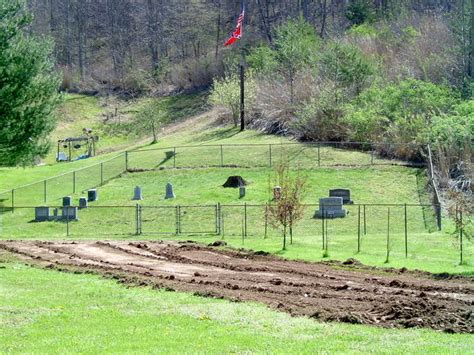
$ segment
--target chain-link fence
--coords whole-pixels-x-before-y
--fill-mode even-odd
[[[394,159],[394,151],[404,146],[406,150],[415,149],[408,144],[403,145],[376,143],[339,142],[320,142],[316,143],[293,143],[271,144],[234,144],[212,145],[182,146],[153,149],[144,149],[128,151],[127,156],[128,168],[133,170],[171,168],[216,167],[271,167],[282,159],[289,161],[291,165],[309,168],[337,166],[390,165],[408,165],[423,166],[422,162],[412,162]]]
[[[282,241],[282,227],[275,225],[275,220],[270,216],[268,204],[216,205],[148,206],[138,204],[134,206],[92,206],[77,211],[77,220],[61,219],[62,207],[49,207],[50,220],[42,222],[35,222],[35,207],[6,207],[0,208],[2,239],[30,239],[97,238],[101,237],[114,238],[167,238],[190,238],[197,239],[216,238],[245,244],[251,242],[253,247],[258,247],[261,243]],[[301,219],[293,226],[291,235],[287,229],[287,243],[294,242],[301,246],[315,250],[319,249],[379,255],[381,257],[414,257],[428,260],[453,261],[462,259],[466,262],[474,262],[474,244],[469,235],[460,231],[455,235],[449,236],[442,233],[429,233],[436,224],[436,218],[431,205],[397,204],[363,204],[343,205],[347,212],[344,218],[315,218],[316,211],[320,208],[317,204],[304,205],[304,213]]]

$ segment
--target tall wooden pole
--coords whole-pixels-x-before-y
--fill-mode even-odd
[[[244,97],[245,85],[245,79],[244,66],[243,59],[240,65],[240,131],[244,131],[245,127],[245,101]],[[243,54],[242,57],[243,58]]]
[[[243,37],[244,23],[242,23],[241,35],[240,42],[241,57],[240,70],[240,131],[245,131],[245,94],[244,96],[245,88],[245,55],[242,41]],[[242,1],[242,11],[244,11],[245,7],[244,1]],[[244,21],[245,23],[245,16]]]

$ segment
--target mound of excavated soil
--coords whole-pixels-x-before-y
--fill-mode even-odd
[[[213,297],[222,297],[232,300],[245,300],[263,302],[271,307],[297,315],[306,315],[326,321],[337,321],[368,324],[385,327],[425,327],[452,332],[474,332],[473,306],[474,302],[474,282],[470,279],[437,280],[427,275],[396,271],[378,272],[365,268],[358,268],[352,260],[350,269],[334,268],[326,264],[283,260],[276,257],[226,250],[221,250],[192,243],[164,242],[40,242],[6,241],[0,243],[0,248],[17,254],[29,263],[69,270],[92,271],[117,278],[123,282],[151,285]]]

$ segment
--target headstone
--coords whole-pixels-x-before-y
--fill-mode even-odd
[[[65,196],[64,198],[63,196],[62,202],[62,206],[71,206],[72,202],[72,197],[70,196]]]
[[[134,195],[132,199],[133,200],[141,200],[143,199],[142,194],[142,190],[140,186],[136,186],[134,189]]]
[[[173,185],[171,183],[167,183],[166,188],[166,194],[165,199],[171,199],[175,198],[175,195],[173,189]]]
[[[273,189],[273,199],[275,200],[279,200],[281,197],[281,187],[279,186],[275,186]]]
[[[78,208],[77,207],[67,206],[62,208],[62,214],[61,218],[64,220],[73,221],[73,220],[77,220],[77,212]]]
[[[344,218],[348,212],[343,208],[343,201],[342,197],[330,197],[328,198],[323,198],[319,199],[319,210],[316,211],[315,217],[318,218],[333,218]]]
[[[89,202],[90,202],[98,200],[98,194],[96,189],[89,189],[88,192],[87,198]]]
[[[47,221],[50,219],[49,212],[49,207],[35,207],[35,221],[38,222]]]
[[[343,200],[343,204],[353,204],[353,202],[350,197],[350,190],[348,189],[333,189],[329,190],[329,196],[332,197],[341,197]]]
[[[246,187],[244,186],[240,186],[239,189],[239,198],[241,198],[245,197],[246,193]]]
[[[89,208],[88,207],[88,203],[87,198],[83,197],[80,197],[79,200],[79,209]]]

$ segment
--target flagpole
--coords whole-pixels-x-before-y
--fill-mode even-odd
[[[242,23],[242,30],[241,39],[239,44],[241,52],[240,75],[240,131],[245,131],[245,97],[244,95],[245,91],[245,73],[244,69],[245,61],[245,56],[243,44],[243,35],[244,23]],[[242,12],[246,11],[245,10],[245,5],[243,0],[242,3]]]

